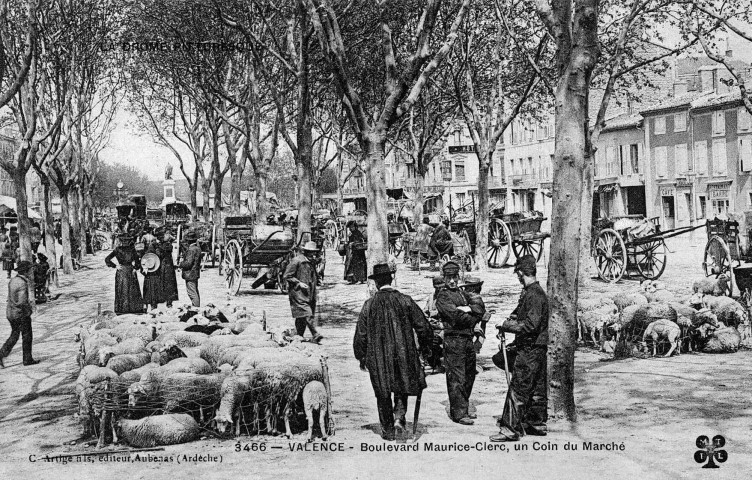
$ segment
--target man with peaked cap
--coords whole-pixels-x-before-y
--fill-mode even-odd
[[[298,335],[303,337],[307,328],[311,331],[312,342],[319,343],[323,336],[317,332],[314,316],[316,310],[318,275],[315,263],[315,258],[319,250],[315,241],[308,241],[302,247],[299,252],[288,264],[283,276],[283,281],[287,283],[288,293],[292,316],[295,320],[295,327]]]
[[[516,441],[524,434],[542,436],[547,434],[547,353],[549,307],[547,297],[536,277],[536,259],[531,255],[526,255],[518,259],[514,269],[523,288],[523,292],[515,309],[507,320],[499,327],[502,331],[516,334],[513,343],[517,352],[513,367],[511,384],[508,389],[504,409],[500,423],[500,432],[490,437],[491,441],[497,442]]]
[[[183,240],[185,244],[186,251],[183,259],[179,266],[182,271],[182,278],[185,280],[187,293],[194,307],[200,307],[200,296],[198,288],[198,280],[200,276],[202,254],[200,248],[197,244],[197,236],[194,231],[189,231],[184,236]]]
[[[365,301],[360,313],[353,341],[354,356],[360,361],[361,369],[368,370],[377,402],[382,439],[394,441],[396,432],[404,433],[406,426],[407,396],[418,396],[426,386],[425,377],[416,346],[415,334],[421,351],[430,349],[432,338],[432,330],[419,306],[407,295],[401,293],[391,286],[393,275],[388,264],[377,264],[368,278],[374,280],[377,290],[373,297]]]
[[[473,333],[476,323],[480,322],[485,312],[485,306],[478,295],[476,299],[458,287],[460,267],[455,261],[448,261],[442,268],[444,279],[444,286],[437,295],[436,307],[444,327],[444,362],[450,407],[450,417],[454,422],[464,425],[472,425],[475,415],[469,412],[469,398],[471,394],[476,373],[476,355],[473,343]]]
[[[21,335],[22,337],[23,365],[28,366],[40,363],[32,358],[32,324],[31,320],[32,308],[28,294],[30,280],[28,276],[33,267],[32,263],[26,260],[21,260],[16,267],[17,275],[9,281],[7,303],[7,318],[11,326],[11,334],[0,350],[0,366],[4,367],[3,358],[9,354]]]

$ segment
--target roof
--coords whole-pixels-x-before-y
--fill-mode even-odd
[[[16,203],[16,199],[12,197],[0,195],[0,206],[5,207],[5,211],[12,210],[15,214],[17,204]],[[29,219],[40,219],[42,218],[40,214],[30,208],[27,208]]]
[[[694,110],[699,110],[728,105],[741,105],[742,101],[741,92],[737,90],[733,92],[723,94],[702,96],[691,103],[691,108]]]
[[[671,97],[661,102],[649,106],[640,112],[642,115],[664,111],[678,109],[684,107],[690,107],[693,101],[701,97],[713,95],[707,92],[691,92],[675,97]]]
[[[641,128],[643,121],[641,114],[621,114],[606,120],[604,125],[603,132],[636,128]]]

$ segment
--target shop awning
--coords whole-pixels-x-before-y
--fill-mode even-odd
[[[16,199],[12,197],[0,195],[0,216],[11,217],[16,216]],[[27,209],[29,218],[32,219],[38,220],[42,218],[40,214],[30,208]]]
[[[403,188],[395,188],[393,189],[386,189],[387,196],[395,200],[401,200],[409,198],[405,195]]]

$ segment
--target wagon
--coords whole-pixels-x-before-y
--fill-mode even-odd
[[[656,217],[647,219],[640,215],[629,215],[620,217],[600,219],[594,223],[592,233],[591,254],[594,259],[600,279],[610,283],[618,282],[624,275],[636,272],[645,280],[654,280],[659,278],[665,270],[667,257],[666,239],[701,228],[703,225],[681,227],[669,230],[662,231]]]
[[[704,252],[702,267],[706,276],[717,278],[724,274],[729,280],[726,284],[727,288],[724,294],[732,296],[735,288],[748,299],[752,294],[752,265],[748,265],[752,260],[752,248],[748,247],[746,251],[743,250],[740,242],[739,221],[715,218],[706,222],[707,241]],[[752,240],[752,228],[747,233],[747,238]]]
[[[255,279],[250,287],[257,288],[263,284],[266,288],[278,287],[281,293],[286,293],[286,285],[282,278],[286,267],[293,255],[296,248],[309,239],[313,239],[321,250],[321,258],[317,259],[318,266],[325,265],[325,251],[322,247],[324,242],[323,227],[314,224],[313,232],[305,232],[296,243],[296,231],[291,225],[254,225],[252,216],[235,216],[225,218],[224,236],[226,241],[222,258],[221,271],[224,277],[227,290],[230,295],[237,295],[244,275]],[[319,268],[319,274],[323,274]]]

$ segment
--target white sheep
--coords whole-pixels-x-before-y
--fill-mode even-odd
[[[120,341],[131,338],[139,338],[143,340],[145,345],[147,344],[155,339],[156,335],[156,327],[152,325],[128,324],[124,324],[116,327],[111,330],[111,334],[116,337]]]
[[[741,342],[741,336],[737,329],[730,327],[722,327],[712,332],[707,338],[703,346],[702,351],[705,353],[732,353],[737,351]]]
[[[129,445],[136,447],[152,447],[160,445],[170,445],[184,443],[198,439],[202,429],[190,414],[167,414],[151,416],[138,420],[120,419],[117,424],[120,434]]]
[[[702,300],[703,306],[710,309],[717,317],[718,321],[735,328],[746,322],[747,316],[745,308],[737,301],[729,297],[723,296],[715,296],[705,295]]]
[[[241,408],[242,397],[251,390],[253,375],[248,372],[241,373],[236,372],[224,379],[221,389],[221,397],[220,404],[215,414],[214,419],[217,431],[222,434],[227,433],[228,427],[235,422],[235,436],[240,435],[240,425],[242,413]]]
[[[108,360],[106,366],[117,373],[119,375],[127,371],[141,367],[152,361],[152,354],[148,352],[141,352],[143,353],[129,354],[125,354],[112,357]]]
[[[647,344],[647,338],[651,338],[652,342],[653,357],[657,354],[657,346],[660,340],[664,339],[668,341],[670,345],[670,349],[665,355],[665,357],[669,357],[679,345],[680,329],[679,325],[669,320],[663,319],[659,319],[649,324],[644,332],[642,342],[645,347]]]
[[[693,292],[702,295],[722,296],[728,287],[728,278],[725,274],[721,274],[719,277],[715,278],[708,277],[695,281],[692,288]]]
[[[128,338],[114,345],[104,346],[99,348],[99,362],[100,366],[106,365],[109,359],[117,355],[141,353],[141,352],[145,351],[145,344],[143,339],[137,337],[135,338]]]
[[[622,293],[612,296],[612,299],[617,308],[619,312],[623,311],[627,307],[633,305],[640,305],[648,303],[647,299],[642,293],[636,292],[626,294],[626,295]]]
[[[200,374],[208,374],[213,372],[213,368],[205,361],[199,358],[178,358],[164,365],[151,369],[143,374],[140,381],[129,386],[127,390],[129,406],[133,407],[136,406],[139,397],[143,396],[148,397],[155,395],[163,378],[175,373],[184,372]]]
[[[99,355],[99,349],[106,346],[111,346],[117,344],[117,339],[104,331],[100,331],[93,333],[89,333],[86,329],[82,328],[77,336],[81,344],[79,348],[78,361],[79,366],[83,367],[87,365],[98,365],[100,360]]]
[[[314,419],[313,414],[316,410],[319,414],[319,427],[322,434],[322,440],[327,440],[326,416],[329,412],[329,398],[324,384],[319,381],[312,381],[305,385],[302,394],[304,407],[308,423],[307,442],[312,442]],[[289,415],[286,415],[285,420],[286,432],[289,439],[290,436]]]
[[[227,375],[223,373],[201,375],[187,372],[176,372],[160,379],[155,400],[164,413],[170,413],[181,407],[191,409],[198,407],[200,415],[200,421],[204,422],[204,407],[212,408],[220,402],[221,396],[222,384]]]
[[[199,347],[205,343],[209,337],[205,334],[197,332],[187,332],[180,330],[178,331],[172,331],[159,335],[156,340],[164,344],[171,344],[176,345],[181,348],[186,347]]]

